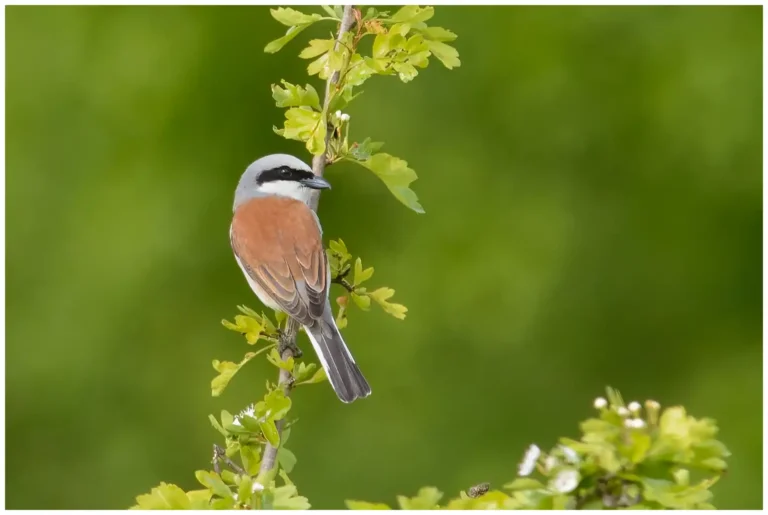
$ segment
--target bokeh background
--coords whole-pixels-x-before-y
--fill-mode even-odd
[[[385,150],[405,158],[421,176],[414,186],[428,214],[419,216],[399,204],[373,174],[349,164],[328,171],[334,187],[320,202],[326,237],[341,237],[377,271],[372,284],[393,286],[410,313],[402,323],[378,311],[352,312],[347,338],[375,392],[370,399],[346,406],[326,386],[296,393],[295,413],[300,419],[289,445],[300,459],[292,477],[316,508],[342,508],[345,497],[384,501],[432,484],[451,494],[483,480],[498,484],[511,478],[524,448],[532,441],[548,447],[560,436],[573,436],[607,383],[621,389],[626,398],[684,404],[694,415],[715,417],[733,454],[730,473],[715,489],[719,508],[759,508],[762,500],[761,191],[761,7],[438,7],[433,23],[456,31],[463,66],[450,72],[435,62],[410,84],[378,76],[350,110],[353,135],[387,142]],[[244,368],[221,399],[210,397],[211,359],[238,359],[247,348],[242,339],[219,325],[241,303],[258,306],[232,257],[227,237],[233,191],[240,174],[254,158],[282,150],[307,157],[300,143],[284,141],[271,132],[283,116],[271,99],[269,85],[281,79],[304,83],[306,63],[296,56],[310,37],[324,36],[332,27],[317,27],[272,56],[261,50],[284,30],[263,7],[9,7],[6,12],[7,242],[6,492],[8,508],[123,508],[161,480],[194,488],[193,470],[209,467],[211,445],[218,437],[206,417],[224,408],[235,412],[258,397],[275,369],[259,360]]]

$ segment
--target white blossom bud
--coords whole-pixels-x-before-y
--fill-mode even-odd
[[[573,464],[578,463],[580,458],[578,453],[569,447],[564,445],[560,445],[560,449],[568,462]]]
[[[535,467],[537,461],[540,456],[541,452],[540,448],[536,444],[531,444],[526,451],[522,461],[519,465],[518,470],[518,476],[526,476],[530,475],[533,471]]]
[[[252,493],[256,493],[255,492],[264,490],[264,486],[258,482],[254,482],[252,486]]]
[[[641,408],[641,406],[638,402],[634,401],[633,401],[628,404],[628,408],[630,412],[635,413],[639,412]]]
[[[341,119],[343,113],[339,110],[338,109],[335,113],[335,117]]]
[[[657,401],[653,400],[646,400],[645,405],[646,403],[646,408],[650,410],[656,410],[660,409],[660,405]]]
[[[346,122],[350,120],[350,115],[346,113],[342,113],[341,118],[342,121]]]
[[[607,407],[608,403],[606,399],[602,397],[599,397],[595,399],[593,404],[596,409],[603,409]]]
[[[617,412],[620,416],[625,417],[627,417],[630,413],[628,409],[622,406],[618,408],[617,407]]]
[[[547,472],[551,471],[552,470],[557,466],[558,462],[557,458],[552,455],[550,455],[545,458],[544,463],[544,467]]]
[[[574,469],[562,469],[553,479],[550,484],[550,487],[554,490],[560,493],[568,493],[576,489],[581,479],[578,471]]]

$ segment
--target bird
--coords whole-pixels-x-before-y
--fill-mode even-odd
[[[329,300],[329,288],[331,281],[329,262],[322,243],[322,228],[316,213],[309,207],[314,191],[332,188],[328,181],[314,174],[311,167],[295,156],[284,154],[272,154],[258,159],[249,165],[241,176],[235,191],[232,222],[230,228],[230,242],[236,260],[250,287],[263,304],[272,309],[281,311],[291,317],[303,327],[338,398],[345,404],[370,395],[371,388],[355,361],[336,324]]]

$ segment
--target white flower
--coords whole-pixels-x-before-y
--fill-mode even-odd
[[[350,115],[346,113],[342,113],[340,118],[341,118],[342,121],[346,122],[350,120]]]
[[[335,113],[335,117],[341,119],[343,113],[339,110],[338,109]]]
[[[255,405],[251,404],[234,417],[233,424],[234,425],[241,426],[241,422],[240,422],[239,418],[243,416],[248,416],[253,417],[254,415],[254,406]]]
[[[593,404],[596,409],[603,409],[607,407],[608,403],[606,399],[602,397],[599,397],[595,399]]]
[[[580,480],[580,476],[578,471],[574,469],[563,469],[556,475],[550,483],[550,487],[554,490],[560,493],[568,493],[574,490],[578,485]]]
[[[629,403],[628,408],[630,412],[635,413],[639,412],[641,408],[641,406],[638,402],[634,401],[633,401]]]
[[[643,429],[646,425],[646,424],[644,420],[639,418],[636,418],[632,419],[626,419],[624,423],[624,425],[628,428]]]
[[[563,453],[566,459],[569,463],[574,463],[574,464],[579,462],[579,454],[571,448],[564,445],[560,445],[561,450]]]
[[[544,463],[544,467],[547,472],[551,471],[552,470],[557,466],[558,462],[557,458],[552,455],[550,455],[545,458]]]
[[[531,444],[528,448],[518,468],[518,475],[522,476],[526,476],[530,475],[533,471],[535,467],[536,462],[540,456],[541,452],[540,448],[536,444]]]
[[[622,406],[618,408],[617,407],[617,412],[620,416],[625,417],[629,415],[630,413],[628,409]]]
[[[258,482],[254,482],[252,486],[252,493],[256,493],[255,492],[264,490],[264,486],[260,483]]]

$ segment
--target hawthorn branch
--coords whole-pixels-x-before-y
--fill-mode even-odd
[[[296,341],[299,325],[294,319],[289,317],[282,336],[284,348],[281,354],[283,362],[295,356],[297,350]],[[275,468],[278,448],[267,443],[264,452],[257,481],[263,485],[270,480]],[[350,30],[355,21],[355,10],[353,6],[345,5],[335,45],[337,49],[343,35]],[[313,173],[317,176],[323,176],[327,162],[326,154],[329,142],[332,136],[332,131],[327,131],[325,139],[326,152],[313,158],[312,165]],[[323,113],[327,113],[332,96],[333,89],[339,81],[339,72],[335,72],[327,81],[323,106]],[[278,387],[282,388],[287,397],[290,393],[293,379],[289,371],[280,368],[278,383]],[[319,191],[316,191],[308,205],[313,211],[317,211],[319,200]],[[285,418],[276,423],[278,434],[282,435]]]

